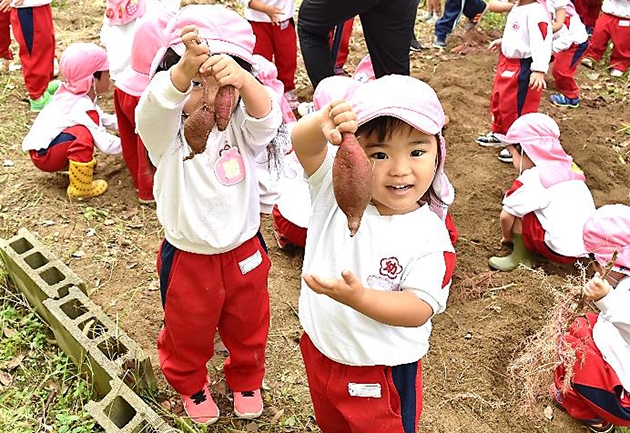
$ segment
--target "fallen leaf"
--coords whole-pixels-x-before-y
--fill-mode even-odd
[[[16,332],[16,331],[10,327],[8,326],[7,326],[3,328],[3,335],[4,333],[5,337],[10,338],[17,333]]]
[[[112,219],[107,219],[103,221],[103,225],[110,226],[110,225],[114,225],[115,223],[116,222]]]
[[[6,387],[10,386],[11,385],[13,381],[13,377],[8,373],[3,371],[0,371],[0,384]]]
[[[253,433],[258,432],[258,426],[256,423],[252,421],[253,422],[248,423],[246,427],[246,431],[251,432]]]
[[[599,78],[600,74],[599,72],[586,72],[584,75],[591,80],[595,80]]]
[[[14,358],[6,364],[5,369],[10,372],[16,368],[21,364],[25,357],[25,355],[21,354],[20,354]]]
[[[275,413],[270,422],[272,424],[274,424],[278,422],[283,415],[284,413],[284,409],[280,409],[282,410],[279,410]]]

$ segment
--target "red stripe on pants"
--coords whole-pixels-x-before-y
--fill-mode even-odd
[[[140,97],[127,94],[127,93],[116,87],[114,90],[114,103],[122,149],[123,157],[131,175],[134,185],[138,192],[138,198],[145,200],[153,200],[153,181],[155,169],[150,162],[147,151],[141,139],[136,133],[135,109],[139,101]]]
[[[523,76],[524,72],[521,68],[521,59],[508,59],[501,53],[498,64],[496,74],[494,80],[490,107],[493,120],[492,131],[498,133],[505,134],[514,121],[522,115],[529,113],[537,112],[539,107],[542,95],[542,90],[532,90],[529,86],[529,76]],[[519,92],[523,93],[522,94],[523,103],[519,113]],[[519,77],[523,81],[519,87]]]
[[[70,134],[76,137],[74,140],[58,143],[50,147],[44,155],[39,155],[37,151],[31,150],[30,154],[32,162],[38,169],[48,172],[54,172],[67,169],[70,160],[84,163],[89,162],[93,159],[94,147],[94,143],[93,138],[88,128],[82,125],[77,125],[65,129],[61,132]]]
[[[575,53],[579,48],[580,44],[573,44],[571,47],[558,53],[554,53],[554,60],[552,69],[552,73],[556,89],[565,96],[569,98],[579,98],[580,90],[575,78],[574,79],[581,56],[574,60]]]
[[[623,388],[616,373],[603,358],[592,337],[593,328],[599,316],[594,313],[587,313],[585,317],[578,317],[571,325],[562,338],[568,344],[574,349],[577,360],[574,367],[574,376],[571,384],[577,384],[599,389],[618,395],[616,389]],[[590,420],[601,419],[619,426],[630,426],[630,421],[618,418],[614,416],[577,392],[571,387],[562,397],[562,405],[570,416],[579,420]],[[560,390],[565,374],[565,366],[562,364],[555,369],[554,380],[556,385]],[[620,401],[621,407],[630,408],[630,395],[624,392],[624,396]]]
[[[33,38],[31,52],[27,47],[18,13],[18,8],[11,8],[11,23],[15,38],[19,45],[19,54],[25,85],[31,99],[39,99],[45,91],[54,74],[55,40],[54,28],[50,4],[46,5],[22,9],[32,9],[33,19]]]
[[[10,60],[14,59],[12,53],[10,49],[11,40],[10,33],[10,11],[0,12],[0,58]]]
[[[316,421],[323,433],[404,433],[401,414],[401,403],[399,395],[392,378],[391,367],[381,366],[350,366],[338,363],[326,357],[315,347],[307,334],[303,333],[300,345],[308,380],[309,389],[314,409]],[[350,397],[348,387],[349,383],[366,384],[380,384],[381,398]],[[415,382],[416,390],[415,427],[414,431],[418,431],[418,424],[422,410],[422,374],[421,361],[418,361],[418,369]]]
[[[164,308],[165,324],[158,337],[158,355],[165,378],[179,394],[191,395],[201,389],[205,382],[207,374],[206,364],[214,355],[214,338],[217,328],[229,355],[224,365],[225,379],[233,392],[253,390],[261,387],[264,374],[265,349],[269,325],[269,308],[268,277],[270,261],[256,236],[233,250],[221,254],[211,255],[196,254],[178,250],[175,254],[170,270]],[[244,275],[238,263],[256,254],[261,254],[262,262]],[[163,265],[158,257],[158,273]]]
[[[630,26],[621,26],[619,22],[630,22],[628,18],[619,18],[609,14],[603,13],[597,20],[593,33],[590,46],[585,56],[598,61],[601,59],[608,46],[608,42],[612,39],[613,45],[610,58],[610,67],[625,72],[630,66]]]
[[[250,21],[254,33],[256,37],[256,42],[254,50],[254,54],[258,54],[275,63],[278,73],[277,79],[283,83],[285,92],[295,89],[295,74],[297,67],[297,37],[293,19],[289,19],[285,28],[283,30],[281,25],[275,25],[271,23]]]

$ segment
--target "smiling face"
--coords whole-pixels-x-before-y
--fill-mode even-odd
[[[377,132],[357,137],[367,155],[374,162],[372,201],[381,215],[395,215],[408,213],[421,207],[419,202],[431,186],[436,170],[438,154],[438,144],[435,136],[425,134],[403,123],[380,141]]]

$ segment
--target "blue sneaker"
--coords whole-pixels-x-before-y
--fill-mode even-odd
[[[569,98],[562,94],[552,94],[550,97],[550,102],[555,105],[562,107],[575,108],[579,107],[580,103],[580,97],[574,98]]]

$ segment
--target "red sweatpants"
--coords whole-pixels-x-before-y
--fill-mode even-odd
[[[422,375],[421,360],[408,364],[393,367],[381,366],[349,366],[332,361],[321,353],[313,344],[305,332],[300,341],[300,345],[306,371],[317,424],[324,433],[416,433],[422,409]],[[351,388],[367,384],[380,387],[381,397],[350,396]]]
[[[15,38],[19,45],[19,54],[25,85],[31,99],[37,99],[42,96],[53,77],[54,72],[55,40],[54,29],[50,4],[42,6],[18,8],[11,8],[11,23]]]
[[[499,60],[494,80],[490,105],[493,123],[492,131],[496,133],[505,134],[516,119],[525,114],[538,111],[542,95],[542,90],[533,90],[529,87],[531,58],[521,59],[510,59],[501,54]]]
[[[10,60],[14,59],[12,53],[10,49],[11,40],[10,31],[10,12],[9,11],[5,12],[0,12],[0,58]]]
[[[265,349],[269,325],[269,305],[268,278],[270,261],[258,238],[254,237],[233,250],[221,254],[211,255],[196,254],[179,250],[164,239],[160,248],[157,265],[164,312],[164,325],[158,337],[158,353],[162,372],[169,383],[180,394],[191,395],[200,390],[204,384],[208,373],[206,365],[214,353],[214,338],[216,329],[229,352],[224,368],[226,381],[233,393],[261,388],[264,373]]]
[[[254,33],[256,37],[256,42],[254,50],[254,54],[258,54],[275,63],[278,73],[278,79],[283,83],[285,92],[295,89],[295,74],[297,67],[297,36],[294,21],[292,18],[282,22],[279,26],[271,23],[250,21]]]
[[[304,248],[306,240],[307,230],[306,228],[299,227],[284,217],[281,213],[277,205],[274,205],[272,212],[274,229],[279,239],[279,242],[285,242],[298,247]]]
[[[604,13],[597,20],[593,33],[589,49],[586,54],[586,57],[599,61],[606,50],[609,40],[612,40],[613,46],[609,63],[610,67],[625,72],[630,66],[630,19],[626,18],[620,18]]]
[[[602,0],[573,0],[576,11],[584,25],[589,28],[594,28],[597,20],[601,12]]]
[[[94,143],[93,138],[88,128],[82,125],[76,125],[65,129],[52,141],[47,149],[38,151],[30,150],[30,156],[33,164],[39,169],[46,172],[54,172],[67,169],[70,160],[77,162],[85,163],[89,162],[93,159],[94,147]]]
[[[135,109],[140,98],[136,96],[130,95],[116,87],[114,90],[114,100],[115,110],[119,128],[123,157],[131,175],[134,185],[138,192],[138,197],[143,200],[153,200],[153,180],[155,169],[150,162],[147,151],[141,139],[136,133]]]
[[[345,21],[344,23],[339,49],[335,63],[335,68],[342,68],[345,64],[347,60],[349,53],[349,42],[352,34],[354,17]],[[333,43],[335,31],[333,30],[330,34],[330,43],[331,49]]]
[[[574,375],[571,387],[566,394],[562,394],[559,402],[569,415],[576,419],[591,423],[610,422],[618,426],[630,426],[630,395],[624,391],[617,375],[607,362],[603,358],[592,337],[593,328],[599,316],[594,313],[587,313],[585,317],[579,317],[571,325],[563,337],[564,341],[576,350],[577,361],[574,367]],[[562,364],[555,369],[554,380],[557,388],[560,389],[565,375],[565,366]]]
[[[588,47],[588,40],[582,44],[574,44],[566,50],[554,54],[554,60],[552,68],[552,72],[556,89],[568,98],[578,98],[580,93],[579,87],[574,77],[580,60],[584,55]]]

